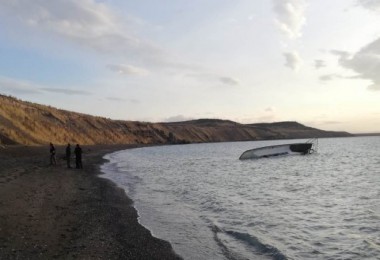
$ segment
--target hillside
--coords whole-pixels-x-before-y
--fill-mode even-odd
[[[0,95],[0,144],[13,144],[36,145],[46,144],[50,142],[57,144],[73,143],[88,144],[130,144],[137,143],[150,144],[185,143],[261,140],[268,139],[327,137],[352,136],[348,133],[325,131],[304,126],[296,122],[286,122],[262,124],[241,124],[227,120],[207,119],[202,119],[183,122],[167,123],[151,123],[132,121],[120,121],[68,111],[24,101],[11,97]]]

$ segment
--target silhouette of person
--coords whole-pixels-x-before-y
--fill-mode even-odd
[[[56,159],[56,151],[54,146],[51,142],[50,144],[50,165],[55,165],[57,164]]]
[[[82,150],[78,143],[74,150],[74,151],[76,158],[76,167],[77,169],[81,169],[83,168],[82,163]]]
[[[67,164],[67,168],[71,168],[70,159],[71,161],[71,146],[69,142],[66,148],[66,156]]]

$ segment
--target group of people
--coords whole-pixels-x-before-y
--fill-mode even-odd
[[[76,169],[81,169],[83,168],[82,161],[82,148],[77,144],[74,150],[75,158]],[[51,142],[50,145],[50,163],[51,165],[55,165],[57,164],[56,159],[56,150],[53,144]],[[66,156],[67,166],[68,168],[72,168],[71,165],[71,146],[69,142],[66,148]]]

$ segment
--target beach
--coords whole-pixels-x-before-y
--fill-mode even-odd
[[[105,154],[115,151],[134,147],[130,145],[112,146],[83,146],[83,163],[84,169],[67,169],[64,157],[64,147],[57,147],[57,165],[51,166],[49,162],[49,147],[41,146],[37,147],[17,146],[0,147],[0,259],[65,259],[69,258],[88,259],[181,259],[173,250],[170,244],[163,240],[153,237],[150,231],[139,224],[137,212],[133,207],[133,202],[126,196],[125,192],[110,181],[99,177],[100,172],[99,166],[106,161],[102,158]]]

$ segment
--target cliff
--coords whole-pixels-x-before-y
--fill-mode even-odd
[[[132,144],[136,143],[151,144],[180,143],[215,142],[232,141],[241,141],[273,139],[328,137],[336,137],[351,136],[345,132],[339,132],[325,131],[305,126],[296,122],[285,122],[262,124],[241,124],[227,120],[207,119],[170,123],[153,123],[115,120],[68,111],[24,101],[11,97],[0,95],[0,144],[13,144],[36,145],[46,144],[50,142],[57,144],[75,143],[86,144]]]

